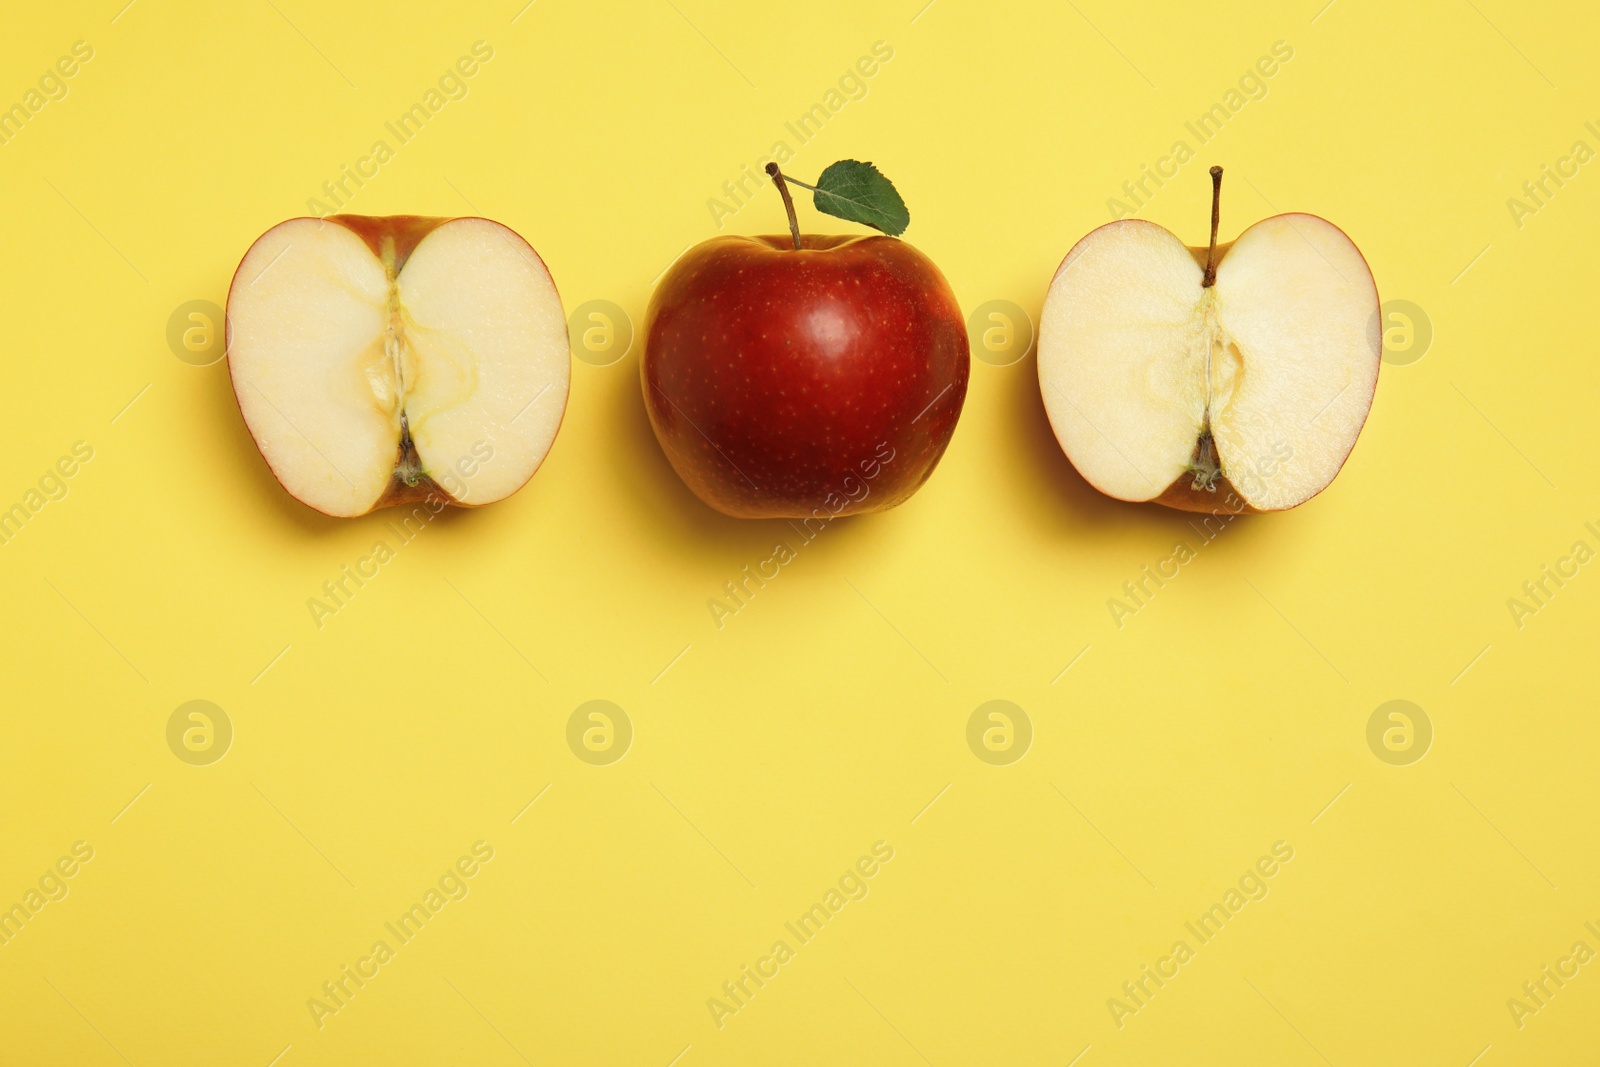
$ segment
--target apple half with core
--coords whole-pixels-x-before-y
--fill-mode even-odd
[[[1276,511],[1302,504],[1330,484],[1351,452],[1372,403],[1381,357],[1378,295],[1373,277],[1360,251],[1337,226],[1310,214],[1279,214],[1250,226],[1232,243],[1216,244],[1222,169],[1213,166],[1211,241],[1206,248],[1187,247],[1162,226],[1133,218],[1112,222],[1089,233],[1068,254],[1051,282],[1041,316],[1037,366],[1045,408],[1060,446],[1087,482],[1110,497],[1195,511]]]
[[[773,162],[766,167],[784,200],[790,226],[788,236],[716,237],[689,250],[665,273],[648,306],[641,374],[648,418],[673,468],[696,496],[712,508],[732,517],[821,519],[886,509],[906,501],[931,475],[954,433],[969,382],[969,347],[962,314],[947,281],[929,258],[898,238],[910,218],[895,188],[870,164],[846,159],[827,168],[813,187],[786,177]],[[812,189],[817,209],[880,229],[887,235],[801,235],[787,181]]]
[[[569,341],[560,299],[545,264],[526,241],[504,225],[482,218],[336,216],[291,219],[270,229],[251,246],[235,273],[227,305],[227,356],[233,387],[247,427],[276,478],[293,497],[332,517],[358,516],[382,507],[427,500],[472,507],[506,498],[529,480],[550,449],[566,408],[570,371]]]

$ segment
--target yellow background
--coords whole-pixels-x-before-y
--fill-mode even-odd
[[[1059,1064],[1577,1064],[1600,1043],[1600,964],[1589,964],[1519,1030],[1505,1002],[1600,923],[1594,661],[1600,626],[1600,566],[1590,564],[1519,630],[1505,604],[1598,521],[1594,246],[1600,174],[1592,162],[1519,228],[1505,203],[1600,120],[1594,7],[1466,0],[1163,4],[656,0],[423,4],[99,2],[17,6],[0,37],[0,103],[10,104],[79,39],[95,55],[0,153],[5,222],[0,268],[0,506],[15,503],[80,439],[95,455],[0,553],[6,700],[0,758],[0,905],[17,901],[80,839],[95,855],[0,953],[0,1059],[17,1064]],[[877,161],[910,203],[910,240],[942,266],[965,311],[1004,298],[1037,315],[1051,272],[1117,194],[1281,39],[1295,56],[1139,214],[1202,241],[1212,162],[1225,164],[1223,238],[1278,210],[1310,210],[1343,226],[1369,258],[1382,296],[1425,308],[1436,337],[1421,361],[1384,367],[1367,429],[1333,487],[1296,512],[1237,521],[1119,630],[1105,601],[1194,532],[1183,514],[1104,500],[1072,472],[1045,424],[1032,356],[1005,367],[975,360],[963,420],[936,476],[902,509],[832,526],[719,631],[705,602],[788,533],[780,523],[727,521],[698,504],[664,462],[640,403],[637,348],[609,367],[575,361],[566,423],[543,470],[509,501],[436,521],[319,630],[305,601],[384,535],[386,514],[335,522],[298,505],[274,482],[243,428],[222,363],[195,368],[168,349],[167,318],[186,300],[223,302],[234,266],[260,231],[295,214],[480,39],[495,55],[349,205],[357,213],[486,214],[525,234],[548,262],[568,307],[610,299],[640,323],[653,281],[683,248],[718,232],[706,204],[881,39],[895,54],[789,166],[805,179],[840,157]],[[1295,857],[1142,1011],[1115,1026],[1107,1003],[1280,839]],[[706,1005],[880,839],[896,856],[743,1010],[716,1026]],[[337,1014],[314,1025],[307,1003],[480,839],[495,858]],[[566,745],[568,715],[592,698],[624,707],[636,734],[620,763],[586,766]],[[1035,737],[1021,762],[991,767],[966,747],[967,717],[991,698],[1025,708]],[[167,718],[192,698],[223,707],[236,734],[221,762],[190,767],[167,748]],[[1393,767],[1367,747],[1367,719],[1392,698],[1423,707],[1436,734],[1422,761]],[[779,232],[782,209],[767,189],[724,232]],[[807,229],[849,228],[801,206]]]

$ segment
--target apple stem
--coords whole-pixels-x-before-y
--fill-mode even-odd
[[[776,162],[768,162],[765,168],[766,172],[772,179],[782,197],[787,215],[795,250],[802,250],[801,237],[794,204],[786,183],[786,179]]]
[[[1220,214],[1220,189],[1223,170],[1222,166],[1211,166],[1210,171],[1213,187],[1211,217],[1210,240],[1202,287],[1206,288],[1214,286],[1216,275],[1216,248]]]

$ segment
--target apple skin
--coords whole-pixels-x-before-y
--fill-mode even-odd
[[[886,236],[807,235],[797,251],[790,236],[716,237],[689,250],[669,269],[651,298],[645,325],[641,373],[647,416],[672,466],[696,497],[723,514],[743,518],[833,517],[888,509],[906,501],[931,475],[955,431],[968,385],[971,359],[964,320],[950,287],[933,262],[906,242]]]
[[[1260,514],[1265,512],[1247,503],[1225,476],[1218,475],[1213,482],[1215,492],[1194,488],[1194,475],[1186,472],[1165,489],[1162,494],[1147,502],[1159,504],[1177,510],[1218,515]]]
[[[382,216],[367,216],[348,214],[324,215],[324,221],[337,223],[352,231],[363,240],[380,260],[384,259],[384,243],[393,240],[393,273],[398,274],[411,253],[425,236],[442,224],[452,221],[456,217],[441,217],[406,215]]]

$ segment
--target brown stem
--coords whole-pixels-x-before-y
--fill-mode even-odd
[[[776,162],[768,162],[765,168],[766,173],[771,177],[782,197],[786,211],[795,251],[802,250],[801,237],[794,205],[792,198],[787,186],[785,178]]]
[[[1216,275],[1216,247],[1220,213],[1220,189],[1223,170],[1222,166],[1212,166],[1210,170],[1213,186],[1210,238],[1208,253],[1202,284],[1203,288],[1214,286]]]

